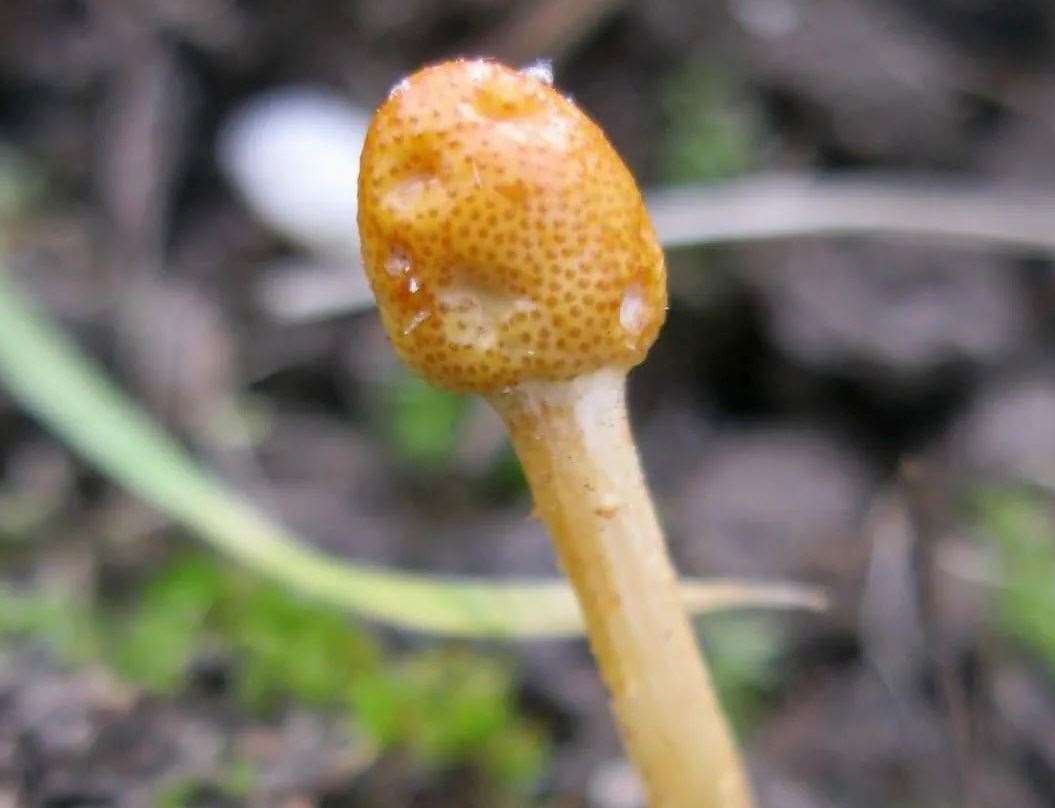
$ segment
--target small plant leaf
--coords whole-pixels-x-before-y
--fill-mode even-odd
[[[413,630],[465,636],[520,637],[568,636],[582,633],[579,608],[567,584],[555,581],[453,579],[394,571],[330,559],[247,503],[210,472],[200,467],[184,449],[112,383],[104,371],[27,302],[0,270],[0,383],[12,396],[98,470],[241,563],[308,596],[372,619]],[[735,608],[823,608],[823,596],[813,589],[792,586],[695,581],[683,583],[684,602],[695,612]]]

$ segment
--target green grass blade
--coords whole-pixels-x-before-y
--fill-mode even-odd
[[[0,382],[19,402],[101,472],[242,563],[305,594],[372,619],[415,630],[467,636],[534,637],[573,635],[582,631],[579,609],[569,588],[561,582],[497,581],[437,578],[336,561],[316,551],[228,489],[219,479],[199,466],[184,449],[106,378],[105,372],[32,308],[0,271]],[[696,611],[738,607],[822,608],[824,600],[814,591],[795,587],[686,581],[685,602]]]

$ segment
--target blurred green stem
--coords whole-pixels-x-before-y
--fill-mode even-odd
[[[188,453],[108,380],[105,372],[38,314],[0,270],[0,383],[26,408],[107,476],[244,564],[303,593],[367,617],[409,629],[467,636],[555,636],[580,634],[582,620],[571,590],[564,583],[523,581],[493,582],[409,574],[332,560],[312,548],[234,494],[219,479],[197,465]],[[815,591],[792,586],[685,581],[682,595],[690,609],[701,611],[742,606],[822,608],[824,599]]]

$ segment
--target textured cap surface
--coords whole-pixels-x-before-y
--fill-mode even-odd
[[[597,125],[535,73],[521,73],[491,61],[452,61],[423,69],[399,84],[374,116],[363,150],[359,184],[359,224],[364,262],[387,331],[401,358],[435,384],[462,391],[491,392],[522,381],[566,379],[607,366],[631,366],[643,359],[665,317],[666,296],[664,259],[634,180]]]

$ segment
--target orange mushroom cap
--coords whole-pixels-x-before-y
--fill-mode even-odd
[[[369,129],[361,159],[358,215],[364,263],[386,329],[400,357],[434,384],[457,390],[489,393],[529,380],[564,380],[609,366],[629,368],[643,359],[666,315],[664,259],[634,179],[596,124],[534,72],[520,72],[487,60],[457,60],[422,69],[399,84],[377,112]]]

